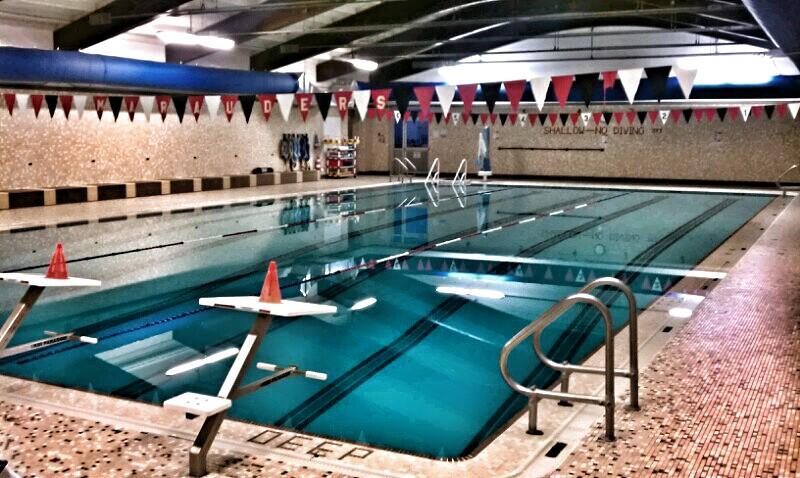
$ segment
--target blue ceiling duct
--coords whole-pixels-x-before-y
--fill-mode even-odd
[[[297,78],[290,74],[259,72],[180,65],[89,54],[79,52],[0,47],[0,83],[8,86],[49,89],[92,90],[133,92],[141,94],[164,93],[205,94],[249,94],[294,92],[297,87]]]

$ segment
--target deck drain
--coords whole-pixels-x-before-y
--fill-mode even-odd
[[[558,456],[566,447],[566,443],[561,442],[557,442],[546,452],[545,456],[550,458],[554,458]]]
[[[673,329],[673,327],[671,326],[667,326],[663,328],[662,332],[667,333],[671,332]]]

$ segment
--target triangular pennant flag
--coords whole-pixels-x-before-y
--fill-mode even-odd
[[[334,101],[340,116],[340,119],[343,120],[347,117],[348,110],[348,106],[351,100],[352,96],[352,91],[339,91],[333,93]]]
[[[644,68],[635,68],[633,69],[618,70],[618,76],[623,87],[623,89],[631,105],[634,102],[635,96],[639,86]]]
[[[625,113],[628,120],[628,124],[630,125],[634,125],[636,120],[636,112],[634,111],[629,111]]]
[[[30,97],[32,106],[35,114],[35,117],[38,118],[39,113],[41,109],[42,104],[44,100],[44,95],[38,94],[32,94]],[[99,112],[98,117],[101,115]]]
[[[553,126],[557,125],[558,119],[558,114],[556,113],[550,113],[547,115],[551,125]]]
[[[618,125],[621,125],[624,117],[624,113],[622,112],[614,112],[613,114],[615,121]]]
[[[469,114],[471,113],[472,106],[475,98],[478,86],[477,84],[466,84],[464,85],[458,85],[457,89],[461,98],[462,104],[463,102],[464,113]]]
[[[680,68],[676,66],[672,66],[672,71],[675,75],[677,79],[682,92],[684,96],[684,98],[688,99],[692,90],[697,73],[697,69],[691,70],[687,70]]]
[[[729,112],[732,121],[734,121],[738,118],[739,114],[739,108],[733,107],[729,107],[728,110],[728,114]]]
[[[516,115],[518,113],[519,107],[526,84],[526,80],[519,80],[515,81],[507,81],[503,83],[506,91],[506,95],[509,102],[510,102],[512,114]]]
[[[4,93],[3,96],[6,106],[7,109],[10,115],[13,115],[13,111],[16,101],[16,95],[12,93]],[[52,118],[52,113],[51,116]]]
[[[393,113],[394,118],[396,123],[398,123],[403,119],[403,115],[398,110],[394,110]]]
[[[249,122],[256,99],[256,95],[239,95],[239,101],[241,105],[243,113],[245,117],[246,123],[250,123]]]
[[[568,119],[569,119],[570,115],[571,114],[565,113],[560,113],[559,116],[561,123],[561,124],[565,126]]]
[[[60,95],[59,98],[61,103],[62,109],[65,115],[65,118],[68,119],[70,112],[72,108],[73,98],[71,95]]]
[[[122,107],[123,98],[120,96],[109,96],[108,101],[111,108],[115,123],[117,120]],[[165,111],[162,112],[162,121],[166,115],[166,108],[168,108],[169,102],[166,103]]]
[[[53,118],[58,105],[58,96],[54,95],[45,95],[45,99],[51,119]]]
[[[238,100],[238,97],[234,95],[221,95],[221,103],[226,117],[229,123],[231,121],[235,111],[235,106]]]
[[[16,94],[17,98],[17,104],[20,111],[24,111],[27,107],[27,103],[30,96],[30,94],[18,93]]]
[[[371,90],[371,94],[372,100],[374,104],[375,109],[381,112],[387,108],[389,100],[389,97],[391,93],[391,89],[386,88],[382,89]]]
[[[666,87],[668,77],[672,67],[670,66],[666,66],[662,67],[644,68],[648,78],[651,91],[657,100],[660,101],[663,97]]]
[[[271,116],[272,111],[276,101],[276,97],[275,94],[263,94],[257,96],[258,101],[261,108],[262,113],[266,122],[268,122]]]
[[[594,122],[596,125],[600,125],[603,121],[603,113],[601,112],[593,112],[592,115]]]
[[[99,120],[101,120],[103,113],[105,109],[105,106],[108,101],[108,96],[93,96],[92,99],[95,111]]]
[[[332,93],[327,93],[321,92],[319,93],[315,93],[314,96],[319,110],[322,117],[323,121],[327,120],[328,113],[331,105]]]
[[[162,118],[162,122],[164,122],[168,113],[169,107],[171,101],[171,97],[166,95],[159,95],[155,97],[155,101],[157,110]],[[112,107],[112,111],[114,111],[114,97],[109,97],[109,102]],[[115,121],[119,110],[118,106],[115,115]],[[121,103],[121,97],[120,99],[120,105]]]
[[[478,122],[480,117],[480,115],[476,113],[473,113],[469,116],[471,116],[472,122],[475,126]]]
[[[566,76],[557,76],[552,78],[552,82],[554,87],[554,92],[558,101],[560,105],[563,109],[566,105],[571,87],[574,79],[572,75]]]
[[[582,112],[580,115],[584,127],[588,127],[589,122],[591,121],[592,115],[590,112]]]
[[[139,96],[126,96],[122,99],[124,100],[125,107],[131,121],[133,121],[135,114],[137,108],[139,103]]]
[[[441,124],[442,119],[443,117],[443,113],[439,112],[435,112],[434,115],[435,120],[437,124]]]
[[[597,73],[591,73],[589,74],[575,75],[575,81],[579,88],[583,101],[587,107],[591,103],[598,77]]]
[[[371,90],[358,90],[352,92],[353,99],[362,121],[367,117],[368,111],[369,102],[371,95]]]
[[[613,114],[612,112],[604,112],[602,113],[604,121],[607,125],[611,125],[610,124]]]
[[[483,96],[485,102],[490,114],[494,112],[494,108],[497,100],[499,97],[501,84],[498,82],[491,83],[481,83],[481,89]]]
[[[538,113],[538,118],[541,125],[544,126],[549,116],[549,115],[544,113],[540,113],[539,115]]]
[[[454,125],[456,125],[460,124],[460,121],[462,117],[462,115],[458,113],[450,113],[449,115]]]
[[[655,124],[659,117],[659,112],[655,110],[652,110],[647,113],[650,120],[651,124]]]
[[[569,118],[573,126],[576,126],[579,119],[579,114],[577,113],[570,113],[569,116]]]
[[[727,113],[728,109],[723,107],[724,108],[717,108],[716,111],[720,119],[720,121],[724,121],[725,118]]]
[[[523,113],[519,113],[515,116],[517,116],[517,120],[516,120],[520,125],[521,126],[525,126],[528,120],[528,118],[527,114]]]
[[[393,95],[397,109],[401,114],[403,118],[408,110],[408,107],[412,97],[413,91],[411,87],[407,85],[403,85],[399,86],[396,86],[393,91]]]
[[[665,125],[670,115],[670,111],[668,110],[660,110],[659,112],[659,116],[663,125]]]
[[[674,109],[670,111],[670,116],[673,121],[673,123],[677,124],[682,115],[682,110],[676,109]]]
[[[500,113],[499,116],[500,121],[502,126],[506,126],[505,125],[508,119],[508,114],[504,113]]]
[[[416,98],[419,104],[421,113],[423,118],[426,118],[430,113],[430,105],[435,91],[433,87],[423,87],[414,87],[413,90]]]
[[[775,105],[765,105],[763,108],[766,115],[768,119],[772,119],[773,114],[775,110]]]
[[[683,115],[686,122],[687,123],[689,123],[691,118],[693,114],[693,110],[691,108],[689,109],[683,110]]]
[[[188,98],[186,95],[172,95],[172,101],[178,117],[180,123],[182,123],[183,118],[185,113],[186,106]]]
[[[448,114],[444,115],[444,121],[446,125],[450,123],[451,117],[451,113],[446,113]]]
[[[759,105],[755,106],[754,105],[751,109],[752,116],[756,119],[760,119],[763,111],[763,106]]]
[[[214,119],[217,115],[219,108],[221,104],[221,96],[215,95],[211,96],[206,96],[205,101],[208,112],[211,119]],[[144,107],[144,101],[146,97],[142,97],[142,103]]]
[[[800,103],[789,103],[787,106],[791,115],[793,119],[796,119],[798,112],[800,109]]]
[[[496,124],[498,119],[499,119],[498,114],[492,113],[489,114],[489,119],[491,124],[494,125]]]
[[[437,95],[442,111],[446,115],[449,111],[455,94],[456,88],[455,86],[445,85],[437,86],[435,88]]]
[[[145,116],[145,121],[149,123],[154,104],[155,104],[155,96],[140,96],[140,104],[143,112]]]
[[[301,116],[304,122],[306,121],[311,107],[312,101],[314,95],[311,93],[295,93],[296,102]]]
[[[709,123],[713,122],[714,116],[714,109],[710,108],[706,108],[708,109],[705,109],[705,114],[706,118]]]
[[[290,93],[284,94],[277,94],[276,99],[279,105],[284,121],[288,121],[291,113],[292,106],[294,102],[294,94]]]
[[[535,101],[540,112],[543,109],[546,99],[547,92],[551,81],[551,77],[542,77],[540,78],[535,78],[530,81]]]
[[[703,119],[704,115],[704,110],[699,108],[694,110],[694,114],[695,118],[698,123]]]
[[[752,107],[751,105],[740,105],[740,110],[743,121],[747,121],[749,117]]]
[[[640,111],[636,113],[640,123],[643,125],[645,124],[645,120],[646,120],[648,113],[647,111]]]
[[[462,112],[461,115],[463,121],[462,121],[464,125],[468,125],[468,121],[470,117],[470,115],[465,112]]]
[[[188,103],[190,111],[195,118],[197,123],[199,121],[199,117],[202,111],[203,106],[204,102],[204,96],[196,95],[188,96]]]
[[[783,119],[788,111],[787,105],[784,103],[780,103],[776,105],[776,112],[778,113],[778,117],[779,119]]]
[[[602,73],[603,84],[604,96],[606,91],[614,87],[617,76],[617,71],[607,71]]]
[[[75,95],[73,101],[73,105],[76,109],[78,115],[78,119],[82,118],[86,103],[87,99],[86,95]]]

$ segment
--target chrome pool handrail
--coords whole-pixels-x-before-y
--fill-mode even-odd
[[[467,162],[466,158],[462,158],[462,159],[456,172],[453,182],[454,184],[457,183],[461,185],[464,185],[466,181],[467,171]]]
[[[436,157],[430,166],[429,171],[425,180],[425,184],[432,184],[438,186],[440,181],[439,182],[440,168],[440,162],[438,157]]]
[[[409,171],[407,165],[397,157],[395,157],[394,162],[398,164],[403,168],[397,176],[401,179],[400,180],[401,184],[405,182],[404,180],[408,175]],[[391,170],[390,172],[390,183],[392,177]],[[403,171],[404,169],[405,173],[404,175]]]
[[[402,159],[405,164],[406,164],[414,170],[414,175],[416,175],[418,171],[418,169],[416,165],[406,157],[403,157]]]
[[[787,191],[798,190],[800,188],[796,187],[787,187],[782,185],[780,181],[791,171],[798,168],[798,164],[794,164],[787,169],[777,178],[775,183],[778,189],[782,191],[782,196],[786,196]]]

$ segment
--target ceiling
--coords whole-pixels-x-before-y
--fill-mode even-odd
[[[698,81],[713,83],[722,75],[742,75],[742,81],[756,81],[751,76],[761,73],[796,75],[800,46],[800,27],[784,14],[792,0],[606,0],[566,0],[562,2],[519,0],[197,0],[0,0],[0,31],[5,23],[18,29],[0,35],[0,44],[26,47],[33,41],[25,31],[42,31],[51,44],[41,40],[35,47],[76,50],[151,60],[268,71],[304,72],[306,81],[331,87],[359,80],[379,84],[402,80],[433,82],[495,81],[559,74],[571,74],[646,66],[675,65],[700,69]],[[160,31],[176,31],[228,38],[237,42],[234,50],[221,52],[197,46],[164,45],[155,34]],[[364,58],[379,63],[374,72],[362,72],[341,59]]]

